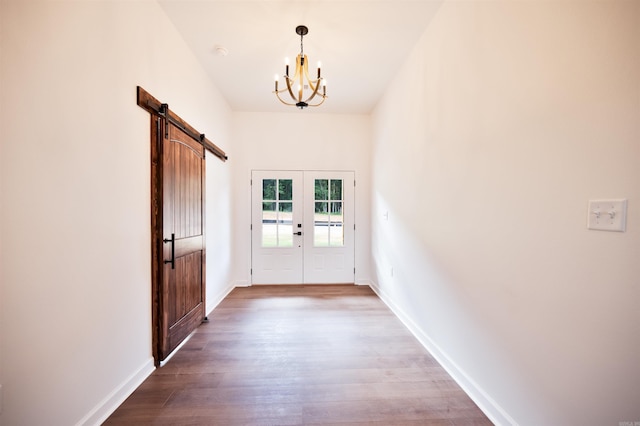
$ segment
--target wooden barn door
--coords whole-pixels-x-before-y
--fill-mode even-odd
[[[160,365],[206,318],[205,266],[206,262],[205,237],[205,149],[224,162],[227,158],[226,153],[168,108],[168,104],[162,103],[138,85],[137,90],[137,104],[151,114],[151,240],[152,282],[152,350],[156,366]]]
[[[173,124],[167,124],[165,119],[156,116],[155,134],[157,143],[152,156],[152,167],[155,167],[154,205],[156,241],[156,281],[159,286],[154,304],[157,317],[154,348],[156,364],[160,364],[175,348],[199,326],[205,317],[205,251],[204,196],[205,168],[204,149],[202,145]]]

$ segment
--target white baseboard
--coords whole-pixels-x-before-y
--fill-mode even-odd
[[[504,425],[517,426],[517,422],[461,368],[389,297],[382,291],[376,283],[371,282],[370,286],[379,297],[392,311],[436,360],[495,425]]]
[[[85,426],[101,425],[134,391],[155,369],[153,358],[150,358],[135,372],[116,388],[76,424],[76,426]]]
[[[234,287],[249,287],[251,286],[251,282],[246,280],[235,281]]]
[[[369,279],[359,279],[355,280],[355,285],[365,286],[369,286],[372,287],[371,282]]]
[[[236,286],[236,285],[230,283],[226,288],[212,298],[207,300],[206,305],[207,305],[206,314],[208,317],[214,309],[223,301]]]

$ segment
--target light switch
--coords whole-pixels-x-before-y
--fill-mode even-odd
[[[618,199],[614,200],[589,200],[588,219],[587,225],[588,229],[597,230],[624,232],[626,228],[626,221],[627,199]]]

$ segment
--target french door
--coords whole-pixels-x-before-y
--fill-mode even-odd
[[[354,172],[332,171],[252,171],[252,284],[307,284],[354,283]]]
[[[253,171],[252,176],[252,284],[294,284],[303,282],[303,220],[302,185],[303,173],[299,171],[281,171],[263,172]]]

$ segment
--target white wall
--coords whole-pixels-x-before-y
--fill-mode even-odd
[[[373,115],[372,205],[372,248],[376,287],[467,388],[498,423],[528,425],[617,425],[622,421],[640,421],[640,185],[640,3],[636,1],[568,2],[450,2],[445,2],[381,101]],[[586,230],[588,199],[628,198],[627,232],[621,234]]]
[[[206,192],[206,274],[206,288],[207,292],[206,309],[208,315],[233,288],[232,267],[231,255],[232,249],[231,221],[232,215],[231,178],[233,157],[226,137],[220,137],[219,141],[225,143],[224,147],[226,154],[230,156],[230,160],[224,163],[207,151]],[[229,124],[225,123],[220,126],[221,130]],[[221,118],[227,114],[215,114]]]
[[[321,114],[306,110],[296,110],[286,113],[249,113],[233,112],[234,165],[233,170],[234,216],[233,222],[234,248],[233,255],[235,284],[242,286],[250,284],[250,259],[251,237],[249,227],[251,222],[250,187],[251,170],[354,170],[357,184],[355,194],[356,201],[355,211],[357,228],[355,237],[356,251],[355,255],[356,283],[368,284],[370,279],[370,214],[370,117],[366,115],[343,115]]]
[[[231,112],[156,2],[3,1],[0,5],[1,57],[0,73],[1,183],[1,239],[2,243],[0,303],[1,323],[0,383],[4,393],[4,408],[0,420],[3,425],[64,425],[97,422],[152,369],[151,338],[149,114],[136,105],[136,85],[143,86],[224,149],[229,150]],[[210,155],[207,164],[209,247],[207,271],[209,308],[229,287],[229,257],[216,254],[230,251],[229,222],[231,205],[228,190],[231,168]]]

